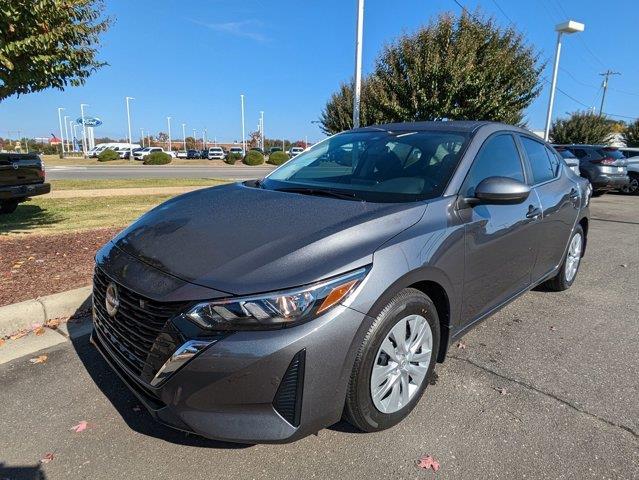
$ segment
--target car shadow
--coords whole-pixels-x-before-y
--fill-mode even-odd
[[[16,231],[27,231],[59,223],[65,219],[63,217],[47,209],[35,204],[22,203],[17,206],[16,211],[10,214],[3,214],[1,218],[0,227],[0,235],[10,233]]]
[[[90,342],[90,319],[85,310],[79,310],[67,324],[67,327],[72,344],[79,358],[93,381],[112,404],[129,427],[136,432],[172,443],[186,446],[221,449],[240,449],[251,447],[251,445],[212,440],[193,434],[172,429],[154,420],[137,398],[110,367],[98,351]]]
[[[1,462],[0,463],[0,479],[23,480],[46,480],[46,476],[40,465],[28,466],[9,466]]]

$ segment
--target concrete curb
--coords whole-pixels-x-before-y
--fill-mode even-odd
[[[5,306],[0,307],[0,337],[7,335],[22,329],[28,329],[34,324],[42,324],[52,319],[71,316],[78,311],[90,308],[92,287],[88,286],[76,289]]]

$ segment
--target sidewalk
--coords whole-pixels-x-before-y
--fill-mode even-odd
[[[104,189],[74,190],[54,190],[50,193],[42,196],[42,198],[62,199],[63,198],[80,198],[103,197],[124,196],[147,195],[168,195],[166,194],[176,195],[193,191],[204,188],[212,187],[210,184],[203,186],[187,186],[165,187],[124,188]]]

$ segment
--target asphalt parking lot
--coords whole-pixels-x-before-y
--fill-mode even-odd
[[[172,431],[154,423],[146,412],[138,411],[137,402],[93,350],[85,336],[49,349],[47,363],[34,366],[27,356],[0,366],[0,478],[19,478],[41,469],[48,479],[186,478],[190,479],[315,478],[450,478],[639,479],[639,198],[610,194],[593,200],[587,252],[574,287],[563,294],[538,291],[528,293],[463,337],[464,349],[454,345],[446,362],[436,367],[436,377],[411,417],[393,429],[375,434],[356,433],[346,424],[339,424],[293,444],[244,446],[217,443]],[[438,472],[418,470],[414,461],[423,454],[430,454],[442,465]],[[88,421],[88,428],[79,434],[70,429],[81,421]],[[39,467],[38,460],[51,451],[54,460]]]

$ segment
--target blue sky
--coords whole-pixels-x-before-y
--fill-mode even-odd
[[[79,103],[90,103],[87,113],[100,117],[105,124],[96,131],[96,136],[126,137],[125,95],[136,97],[131,105],[134,139],[142,129],[166,132],[166,116],[171,115],[173,138],[181,136],[181,123],[186,123],[187,136],[206,127],[210,138],[227,141],[241,138],[240,93],[246,96],[246,132],[256,129],[260,109],[264,111],[267,137],[317,140],[323,137],[316,124],[311,124],[340,82],[353,76],[355,0],[179,0],[106,0],[107,13],[116,20],[104,37],[99,57],[110,64],[90,78],[84,87],[52,90],[9,99],[0,104],[0,137],[15,129],[29,136],[47,136],[58,131],[57,107],[66,107],[65,115],[79,116]],[[495,17],[502,25],[513,23],[546,58],[552,59],[556,38],[552,27],[567,17],[586,23],[586,32],[564,38],[558,87],[573,98],[558,93],[554,114],[561,115],[588,105],[599,105],[601,78],[599,73],[610,68],[623,74],[612,78],[604,111],[633,118],[639,116],[639,63],[636,56],[639,5],[636,0],[610,0],[604,3],[592,0],[458,0],[471,10],[480,5],[484,12]],[[370,71],[381,46],[403,32],[410,32],[444,11],[460,12],[455,0],[366,0],[364,40],[364,71]],[[529,127],[542,130],[548,98],[548,85],[527,112]],[[550,78],[551,65],[545,74]]]

